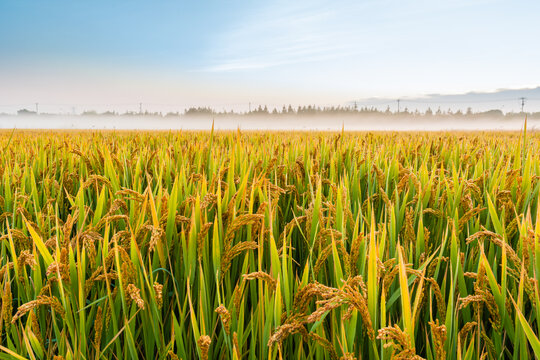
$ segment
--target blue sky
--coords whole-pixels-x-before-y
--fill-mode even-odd
[[[38,102],[58,107],[76,106],[81,107],[128,106],[141,102],[157,107],[199,105],[241,107],[249,102],[273,104],[292,103],[340,103],[363,97],[413,96],[429,93],[455,93],[538,86],[540,82],[540,25],[538,21],[540,1],[459,0],[409,1],[386,0],[374,1],[324,1],[316,0],[284,1],[157,1],[1,0],[0,5],[0,108]]]

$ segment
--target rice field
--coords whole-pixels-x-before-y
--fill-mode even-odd
[[[527,132],[441,133],[165,132],[18,132],[0,131],[0,291],[1,295],[0,359],[501,359],[540,358],[540,210],[540,134]]]

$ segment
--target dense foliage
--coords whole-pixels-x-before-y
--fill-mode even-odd
[[[237,133],[226,133],[0,132],[0,291],[1,295],[0,358],[63,359],[208,359],[390,359],[467,359],[540,357],[540,294],[537,280],[540,273],[540,138],[537,134],[515,133]]]

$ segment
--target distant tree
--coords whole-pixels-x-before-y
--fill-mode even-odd
[[[185,115],[210,115],[215,113],[214,110],[208,107],[200,107],[194,108],[196,107],[191,107],[185,111]]]
[[[504,117],[504,113],[500,110],[490,110],[484,112],[478,113],[479,116],[490,117],[488,118],[499,117]]]
[[[17,111],[17,114],[20,115],[35,115],[38,114],[34,111],[33,111],[26,109],[21,109]]]

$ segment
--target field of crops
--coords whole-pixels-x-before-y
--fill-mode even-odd
[[[447,359],[527,359],[540,356],[540,210],[540,135],[533,133],[278,133],[204,132],[164,133],[0,132],[0,290],[1,296],[0,359]]]

